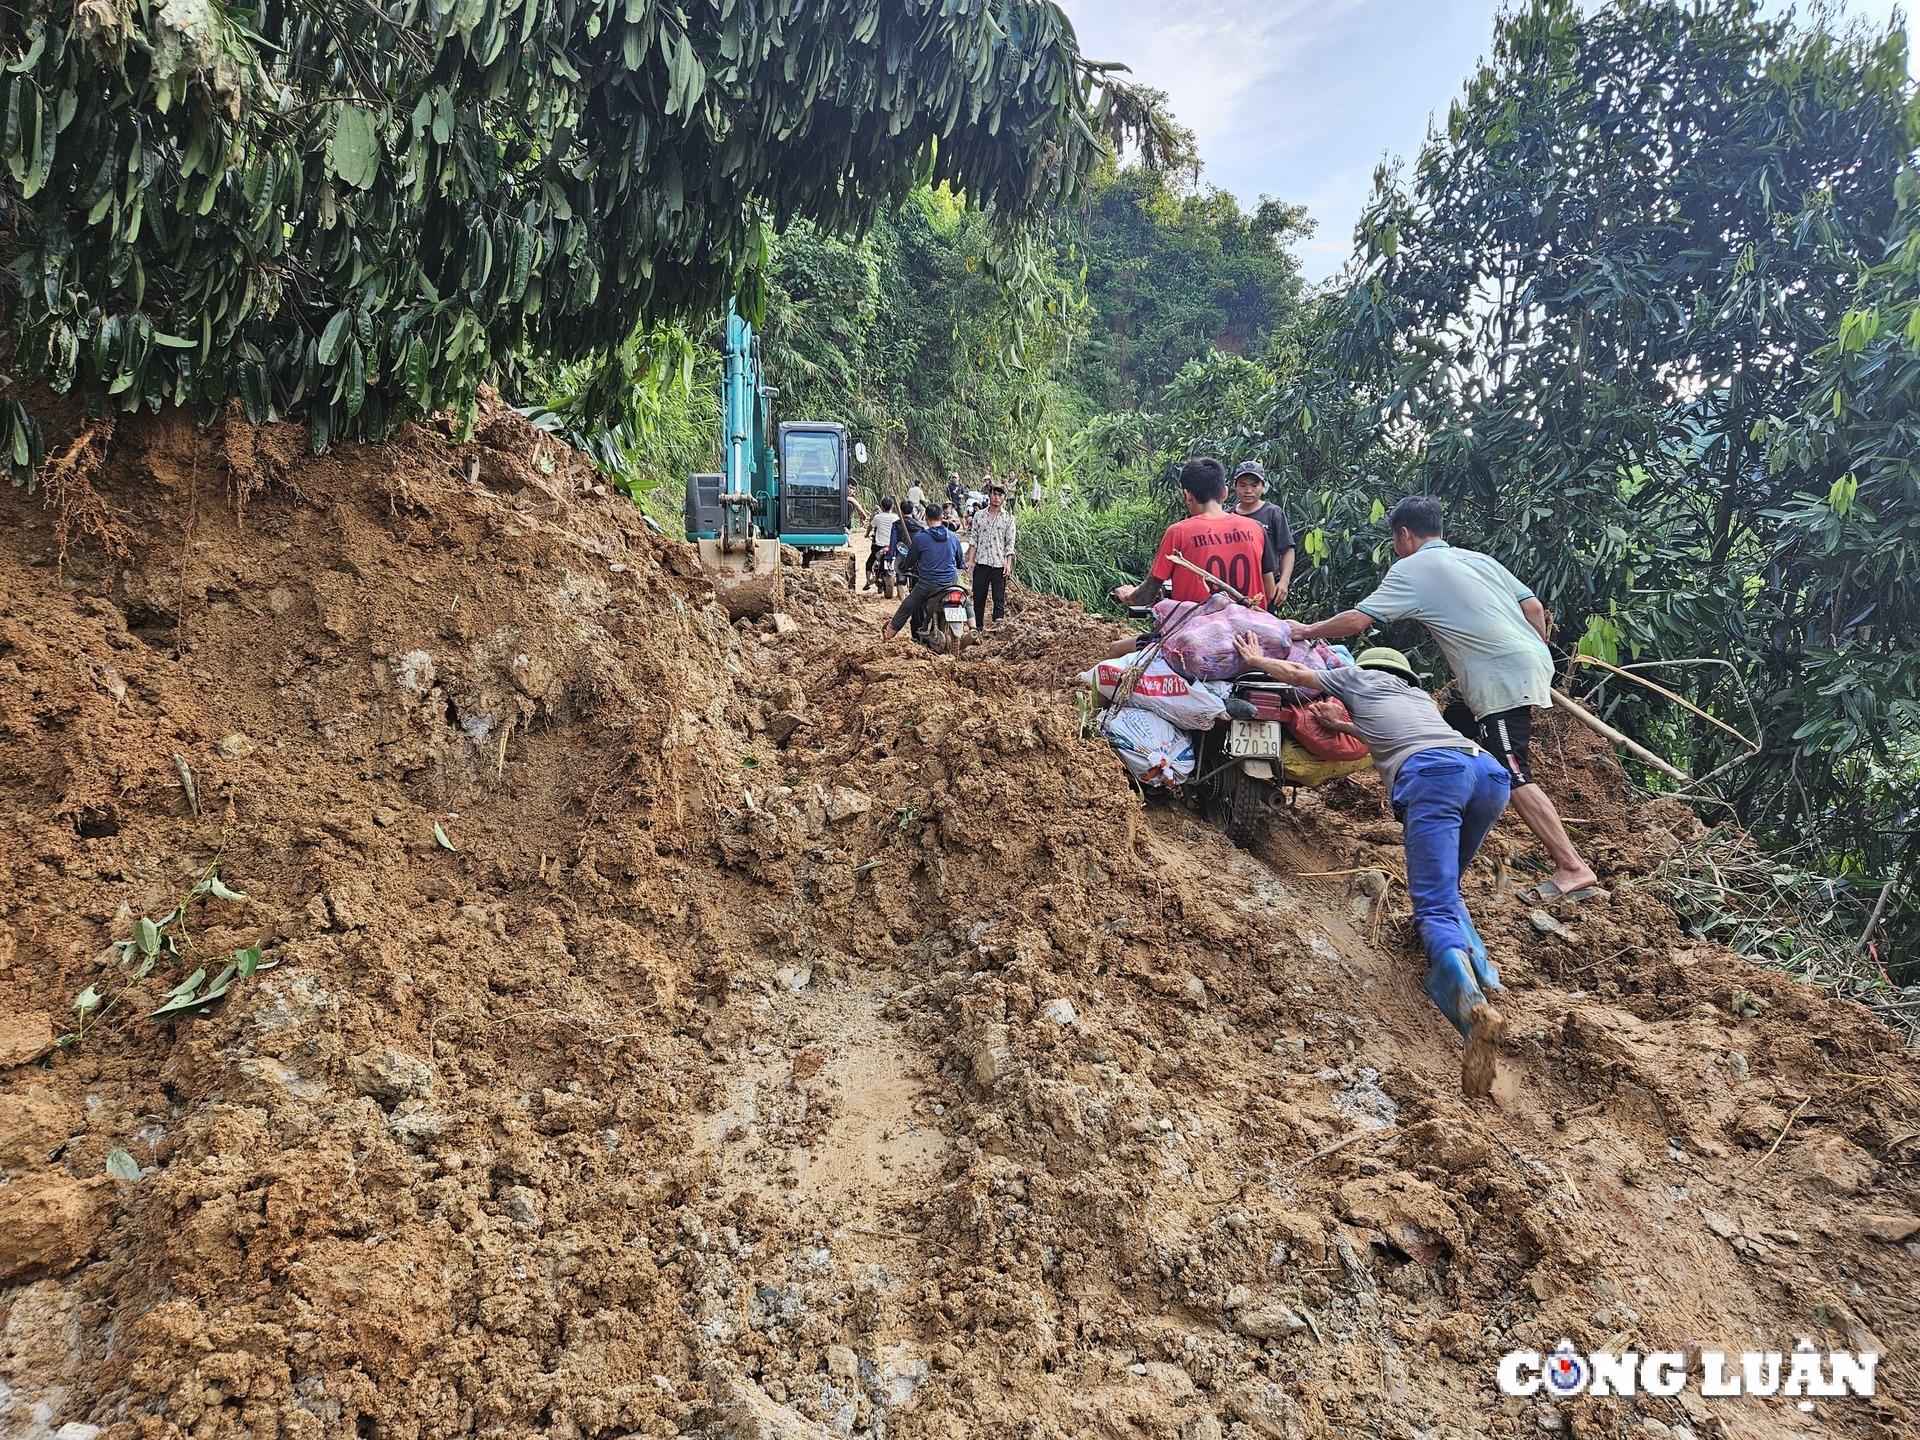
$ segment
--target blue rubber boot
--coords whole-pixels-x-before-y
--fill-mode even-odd
[[[1436,1005],[1463,1037],[1471,1037],[1473,1024],[1472,1013],[1475,1007],[1487,1005],[1486,997],[1475,978],[1467,953],[1458,949],[1448,949],[1430,963],[1426,979],[1426,990]]]
[[[1455,907],[1455,915],[1468,941],[1468,957],[1476,981],[1485,992],[1500,992],[1503,988],[1497,969],[1491,960],[1485,944],[1473,924],[1465,906],[1462,902]]]
[[[1489,1095],[1495,1078],[1497,1048],[1506,1036],[1506,1021],[1477,984],[1467,952],[1451,947],[1430,963],[1426,983],[1427,992],[1467,1042],[1462,1057],[1462,1089],[1469,1096],[1479,1097]]]

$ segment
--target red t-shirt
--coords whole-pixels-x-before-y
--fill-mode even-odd
[[[1178,602],[1204,602],[1213,593],[1198,576],[1171,563],[1170,555],[1177,551],[1185,559],[1249,597],[1256,606],[1264,606],[1262,571],[1267,533],[1255,518],[1230,513],[1194,516],[1170,526],[1163,537],[1149,575],[1167,585],[1170,598]]]

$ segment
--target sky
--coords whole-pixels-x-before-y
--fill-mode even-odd
[[[1414,158],[1431,117],[1441,119],[1490,43],[1496,0],[1088,0],[1057,0],[1072,20],[1087,58],[1129,64],[1134,80],[1168,92],[1178,120],[1196,132],[1208,182],[1232,191],[1249,208],[1263,194],[1306,206],[1319,228],[1299,249],[1304,275],[1316,282],[1337,272],[1350,254],[1353,228],[1371,188],[1373,170],[1384,157]],[[1847,0],[1843,12],[1883,27],[1897,0]]]

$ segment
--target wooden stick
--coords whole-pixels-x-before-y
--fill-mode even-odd
[[[1603,669],[1612,674],[1648,689],[1678,704],[1746,745],[1753,754],[1759,753],[1761,746],[1738,731],[1672,691],[1649,680],[1589,655],[1577,653],[1570,657],[1570,663],[1586,663]]]
[[[1788,1117],[1781,1130],[1768,1150],[1749,1172],[1750,1176],[1758,1172],[1780,1147],[1793,1123],[1810,1102],[1812,1096],[1802,1099]]]
[[[1173,552],[1168,558],[1172,564],[1191,572],[1210,586],[1225,593],[1242,605],[1251,606],[1252,602],[1247,596],[1220,578],[1186,560],[1180,552]]]
[[[1551,692],[1556,706],[1566,709],[1579,722],[1647,764],[1683,784],[1691,784],[1690,776],[1598,718],[1563,692],[1555,690]]]
[[[1861,937],[1854,948],[1853,954],[1857,955],[1867,949],[1884,913],[1890,896],[1899,881],[1901,865],[1896,864],[1893,874],[1883,885]]]

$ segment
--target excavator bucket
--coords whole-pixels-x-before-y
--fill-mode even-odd
[[[745,552],[737,547],[729,553],[718,539],[702,539],[697,542],[702,567],[712,581],[718,598],[730,619],[758,618],[779,609],[783,591],[779,542],[772,540],[755,540]]]

